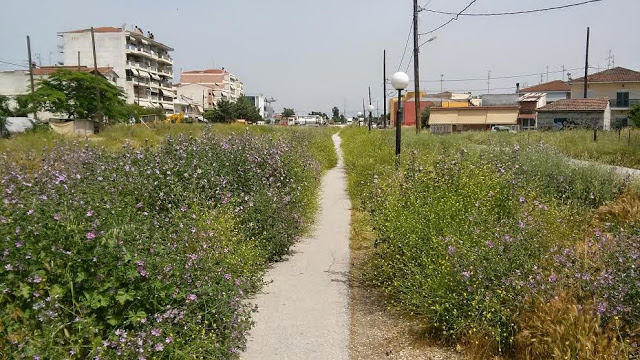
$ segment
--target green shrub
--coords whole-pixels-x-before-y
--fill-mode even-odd
[[[8,162],[0,171],[0,189],[3,195],[0,214],[0,358],[137,358],[234,358],[244,345],[246,333],[251,324],[249,306],[245,299],[262,286],[262,275],[269,261],[280,258],[307,228],[315,208],[321,168],[312,151],[307,151],[307,141],[330,144],[329,135],[320,132],[296,135],[217,134],[207,129],[201,137],[169,137],[157,147],[126,147],[116,152],[84,144],[60,143],[44,154],[41,166],[28,171],[19,163]]]

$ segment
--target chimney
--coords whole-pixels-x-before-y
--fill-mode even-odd
[[[519,94],[520,90],[520,83],[516,83],[516,94]]]

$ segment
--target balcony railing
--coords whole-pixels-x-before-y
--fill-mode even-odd
[[[628,108],[632,107],[636,105],[640,105],[640,99],[630,99],[627,101],[619,101],[616,99],[611,99],[610,102],[610,106],[613,108]]]

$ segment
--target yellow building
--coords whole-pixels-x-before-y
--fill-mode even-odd
[[[449,92],[427,96],[427,92],[421,92],[421,103],[427,102],[444,107],[450,108],[459,107],[466,107],[470,106],[469,99],[472,95],[468,94],[454,94]],[[390,118],[390,124],[395,124],[397,109],[397,104],[398,100],[396,95],[389,100]],[[402,101],[404,103],[415,98],[415,92],[409,91],[402,96]]]
[[[448,133],[464,131],[485,131],[490,130],[494,126],[506,126],[516,129],[518,122],[519,106],[473,106],[453,108],[437,107],[432,108],[429,122],[431,133]]]
[[[640,104],[640,72],[620,67],[610,69],[587,76],[587,98],[608,98],[611,106],[611,116],[612,128],[620,126],[626,126],[631,125],[628,119],[628,114],[630,107]],[[574,99],[579,99],[584,97],[584,77],[572,80],[568,83],[571,88],[571,97]]]

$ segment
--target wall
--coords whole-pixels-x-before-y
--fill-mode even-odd
[[[413,98],[409,101],[403,101],[403,117],[402,126],[411,126],[415,127],[416,123],[415,115],[415,102]],[[392,102],[392,106],[390,110],[391,122],[390,122],[392,126],[395,126],[396,121],[397,107],[397,98]],[[420,101],[420,110],[422,111],[427,108],[434,106],[434,103],[430,101]]]
[[[578,128],[593,128],[594,124],[599,129],[605,129],[605,111],[589,112],[545,112],[538,112],[538,129],[543,130],[554,130]],[[553,121],[556,119],[562,119],[563,117],[567,120],[562,123]]]
[[[588,83],[588,97],[593,98],[603,98],[605,97],[614,100],[614,106],[617,98],[617,92],[624,92],[629,91],[629,99],[640,99],[640,82],[634,83]],[[583,98],[584,92],[583,87],[583,83],[571,83],[571,94],[572,98]]]
[[[462,108],[449,108],[447,109],[440,109],[436,110],[432,109],[430,120],[430,125],[442,125],[446,124],[457,125],[513,125],[517,124],[518,108],[508,109],[484,109]]]
[[[95,34],[96,50],[96,55],[98,67],[112,67],[118,78],[116,85],[123,88],[126,94],[128,103],[133,103],[135,99],[132,82],[126,82],[126,73],[125,69],[126,61],[126,40],[124,32],[100,32]],[[80,33],[62,33],[62,40],[63,52],[62,57],[63,65],[68,66],[74,66],[78,64],[78,50],[80,53],[80,65],[92,68],[94,67],[91,33],[88,31]]]
[[[202,106],[203,104],[203,90],[205,95],[204,105],[205,109],[209,109],[213,107],[213,99],[209,96],[209,92],[213,90],[203,85],[195,84],[189,84],[183,85],[177,87],[177,97],[184,96],[193,100],[194,104]]]
[[[484,94],[479,96],[482,100],[482,106],[490,106],[513,105],[517,105],[519,96],[515,93],[511,94]]]

